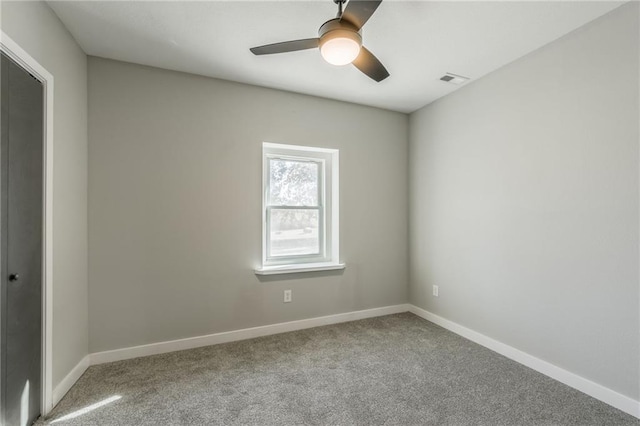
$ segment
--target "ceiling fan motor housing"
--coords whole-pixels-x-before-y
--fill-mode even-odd
[[[353,40],[358,43],[359,46],[362,46],[362,41],[361,30],[358,30],[355,26],[348,22],[339,18],[335,18],[324,23],[320,28],[318,32],[320,40],[320,47],[329,40],[336,38],[348,38]]]

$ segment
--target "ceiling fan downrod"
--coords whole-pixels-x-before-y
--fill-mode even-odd
[[[339,9],[336,18],[339,19],[342,17],[343,11],[343,4],[347,1],[345,0],[333,0],[338,6]]]

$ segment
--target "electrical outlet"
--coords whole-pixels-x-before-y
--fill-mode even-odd
[[[287,303],[292,302],[292,290],[284,290],[284,303]]]
[[[439,295],[439,287],[437,285],[433,285],[433,296],[438,297]]]

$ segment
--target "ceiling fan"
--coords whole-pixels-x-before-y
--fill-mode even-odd
[[[326,22],[319,28],[318,38],[302,39],[265,45],[251,48],[250,51],[256,55],[275,54],[310,49],[319,47],[321,54],[326,61],[334,65],[346,65],[351,63],[362,72],[379,83],[390,75],[379,60],[367,49],[362,44],[361,29],[378,7],[382,0],[349,0],[343,12],[343,5],[347,0],[333,0],[338,6],[338,12],[337,17]]]

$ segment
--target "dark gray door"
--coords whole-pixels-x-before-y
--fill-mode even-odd
[[[43,141],[44,137],[43,94],[43,85],[7,57],[2,54],[1,75],[1,108],[0,183],[1,189],[0,208],[1,226],[0,230],[1,292],[1,367],[0,378],[2,413],[5,426],[31,424],[40,414],[42,356],[42,265],[43,243]]]

